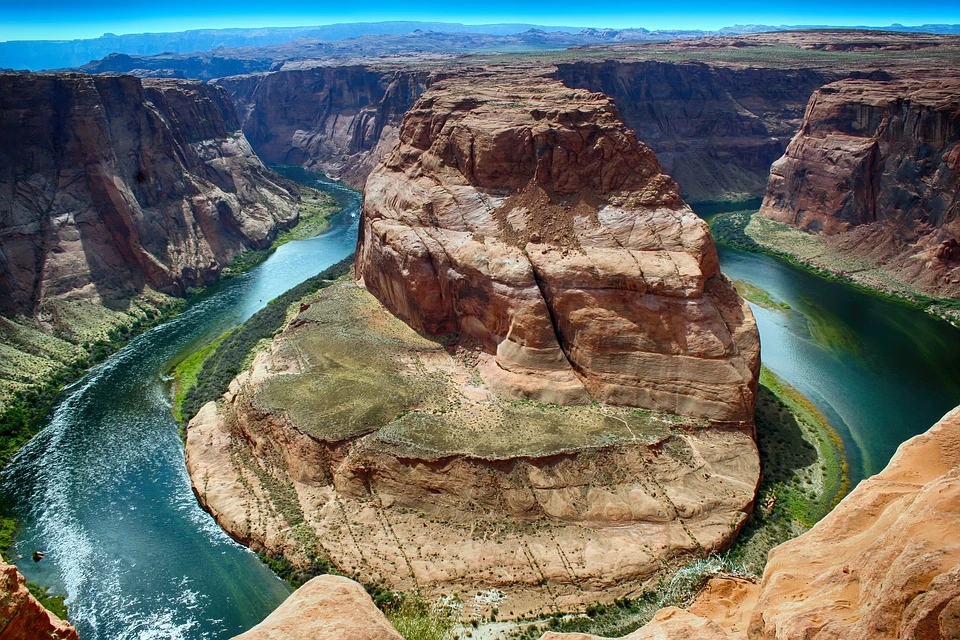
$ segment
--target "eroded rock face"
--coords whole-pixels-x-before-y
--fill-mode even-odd
[[[758,334],[751,312],[719,270],[716,252],[707,226],[680,199],[676,184],[661,171],[654,154],[625,128],[613,103],[601,94],[566,88],[558,81],[525,73],[497,72],[436,83],[405,117],[398,145],[367,181],[357,260],[357,276],[386,307],[417,330],[432,335],[455,333],[471,338],[496,358],[483,374],[489,384],[504,394],[562,403],[599,402],[643,407],[720,421],[752,422],[759,358]]]
[[[325,575],[314,578],[302,586],[263,621],[252,629],[236,637],[235,640],[388,640],[402,640],[402,636],[396,631],[360,584],[343,577]]]
[[[734,68],[697,62],[673,63],[656,61],[626,62],[609,60],[600,62],[583,62],[558,65],[556,76],[572,87],[582,87],[606,93],[616,102],[627,125],[636,131],[637,137],[653,149],[665,171],[680,184],[683,197],[691,202],[759,197],[763,194],[771,164],[781,156],[787,144],[799,127],[807,101],[815,89],[841,76],[837,73],[816,69],[783,69],[758,67]]]
[[[128,76],[87,76],[76,74],[0,74],[0,235],[0,313],[34,315],[44,299],[56,296],[76,296],[108,303],[134,295],[148,285],[166,292],[179,293],[190,287],[209,283],[245,247],[267,247],[279,228],[296,221],[296,190],[267,170],[255,156],[243,134],[224,90],[198,82],[142,80]]]
[[[639,639],[679,640],[694,637],[761,640],[883,640],[887,639],[944,640],[960,637],[960,408],[955,409],[925,433],[902,444],[886,469],[862,483],[810,531],[773,549],[759,586],[728,579],[714,579],[688,612],[673,608],[661,610],[652,622],[626,638]],[[584,638],[578,635],[546,634],[552,640]]]
[[[361,189],[369,172],[395,144],[402,117],[431,80],[431,74],[417,69],[328,64],[305,62],[300,64],[291,63],[279,72],[220,79],[216,82],[226,88],[237,106],[245,134],[260,156],[270,162],[299,165],[325,173]]]
[[[24,579],[15,566],[5,564],[0,558],[0,640],[35,640],[39,639],[60,640],[78,640],[78,634],[75,628],[44,608],[26,588]]]
[[[221,403],[208,403],[188,425],[185,461],[198,499],[223,528],[242,543],[303,565],[322,557],[361,581],[436,596],[457,592],[464,601],[465,617],[487,615],[496,606],[503,617],[570,609],[638,594],[669,560],[721,548],[735,536],[751,510],[759,475],[759,460],[750,429],[726,429],[698,421],[609,406],[564,407],[506,400],[489,391],[475,353],[454,352],[417,334],[353,281],[330,286],[315,298],[232,385]]]
[[[948,297],[960,296],[960,264],[955,246],[960,228],[960,77],[942,77],[882,82],[846,80],[827,85],[816,92],[810,100],[802,126],[781,159],[774,163],[760,215],[827,237],[825,242],[864,257],[884,270],[930,294]]]

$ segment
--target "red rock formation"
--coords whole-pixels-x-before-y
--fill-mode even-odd
[[[279,72],[226,78],[216,81],[228,90],[237,107],[245,134],[262,158],[275,163],[302,165],[340,179],[360,189],[371,169],[395,144],[402,117],[430,81],[430,74],[413,68],[377,67],[366,65],[331,65],[307,61],[299,64],[291,63]]]
[[[751,311],[721,274],[708,227],[680,199],[675,182],[662,173],[653,153],[626,129],[609,98],[528,74],[503,71],[436,83],[404,118],[399,144],[367,181],[357,260],[357,274],[385,306],[416,329],[434,335],[455,332],[475,340],[496,359],[483,371],[486,382],[506,394],[564,403],[602,402],[651,408],[719,421],[752,421],[759,357],[758,335]]]
[[[402,636],[396,631],[360,584],[343,577],[325,575],[314,578],[302,586],[263,621],[252,629],[238,636],[234,640],[343,640],[402,640]]]
[[[846,80],[830,84],[817,91],[811,99],[801,129],[782,156],[773,166],[760,214],[801,229],[830,236],[828,243],[860,255],[904,281],[936,296],[960,297],[960,265],[951,244],[960,234],[960,83],[958,76],[884,82]]]
[[[841,640],[946,640],[960,637],[960,406],[925,433],[902,444],[884,471],[864,481],[809,532],[772,550],[760,585],[715,578],[688,612],[673,608],[661,610],[652,622],[623,640],[685,640],[696,637],[730,640]],[[594,636],[547,634],[543,640],[584,640]]]
[[[842,77],[840,70],[764,68],[758,64],[743,68],[724,67],[710,59],[718,48],[699,40],[704,62],[673,63],[657,61],[627,62],[612,60],[559,64],[555,75],[568,86],[604,92],[615,101],[627,125],[636,131],[637,137],[653,149],[665,171],[679,183],[684,199],[696,201],[758,197],[763,194],[771,164],[781,156],[788,142],[800,126],[805,106],[812,92],[824,84]]]
[[[26,588],[24,579],[15,566],[4,564],[0,558],[0,640],[78,640],[78,633],[71,625],[44,608]]]
[[[292,224],[296,218],[295,193],[262,165],[239,130],[239,123],[223,89],[197,82],[142,80],[128,76],[0,74],[0,213],[0,313],[32,315],[44,299],[67,294],[109,302],[130,296],[148,285],[167,292],[182,292],[185,288],[209,283],[245,247],[265,247],[275,236],[278,226]]]

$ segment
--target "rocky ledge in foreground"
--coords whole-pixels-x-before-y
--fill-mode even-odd
[[[716,253],[707,227],[685,206],[649,151],[622,124],[609,99],[536,76],[505,73],[434,85],[405,119],[398,146],[367,183],[357,264],[367,288],[351,281],[335,283],[301,304],[284,331],[236,378],[221,403],[208,403],[187,427],[187,464],[198,498],[228,532],[246,544],[304,565],[324,560],[365,582],[463,599],[466,619],[496,611],[504,618],[635,595],[668,562],[722,547],[732,540],[751,510],[760,470],[752,423],[759,340],[750,310],[718,270]]]
[[[28,590],[24,579],[15,566],[5,564],[0,557],[0,640],[78,640],[78,634],[75,628],[44,608]]]
[[[660,171],[655,155],[626,128],[611,100],[602,94],[567,88],[557,80],[502,70],[434,83],[405,116],[398,146],[367,179],[356,271],[366,286],[392,313],[427,335],[456,334],[479,345],[484,382],[503,395],[567,404],[603,403],[641,407],[724,422],[752,422],[759,363],[758,333],[750,310],[721,272],[708,226],[680,199],[676,183]]]
[[[714,640],[763,639],[946,640],[960,637],[960,408],[954,409],[925,433],[902,444],[885,470],[859,484],[831,513],[808,532],[772,550],[760,585],[732,579],[714,579],[688,611],[672,608],[661,610],[650,624],[628,636],[624,640],[686,640],[693,637]],[[577,634],[547,634],[543,640],[588,640],[594,637]]]
[[[821,248],[807,247],[805,238],[795,241],[773,230],[747,230],[762,243],[800,256],[828,269],[849,273],[854,278],[874,288],[904,293],[920,292],[937,297],[960,298],[960,77],[939,77],[890,81],[844,80],[824,86],[811,97],[801,129],[780,159],[773,165],[760,215],[810,233],[823,235]]]

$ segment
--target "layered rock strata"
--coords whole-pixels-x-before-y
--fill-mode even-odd
[[[636,594],[669,560],[722,547],[735,536],[751,509],[759,474],[758,454],[749,429],[726,429],[698,420],[610,406],[567,407],[501,398],[490,392],[475,354],[428,340],[389,313],[367,291],[352,282],[331,286],[311,301],[232,384],[222,403],[208,403],[188,425],[185,460],[198,498],[224,529],[245,545],[285,557],[301,567],[325,558],[347,575],[400,590],[418,590],[430,596],[460,594],[467,619],[498,609],[503,617],[570,608]]]
[[[263,166],[244,137],[225,91],[205,83],[146,80],[123,76],[0,74],[0,199],[0,314],[37,316],[46,300],[57,297],[90,300],[115,307],[149,287],[174,294],[210,282],[242,249],[267,247],[279,228],[296,222],[296,190]]]
[[[568,86],[604,92],[616,102],[627,125],[635,130],[638,138],[651,146],[665,171],[679,183],[683,197],[690,201],[737,200],[763,196],[771,164],[781,156],[789,141],[799,128],[809,96],[820,86],[841,77],[841,72],[818,69],[783,69],[754,66],[739,68],[695,61],[675,63],[652,60],[637,62],[609,60],[601,62],[589,61],[559,64],[555,75]],[[723,48],[703,42],[702,47],[706,61]]]
[[[724,422],[751,422],[759,363],[759,340],[752,312],[721,273],[709,228],[680,199],[676,183],[660,171],[655,155],[624,126],[609,97],[565,87],[558,81],[528,74],[503,71],[435,83],[404,118],[398,145],[367,180],[357,260],[357,276],[388,309],[419,331],[432,335],[455,333],[476,342],[485,354],[483,373],[488,385],[507,395],[568,404],[599,402],[642,407]]]
[[[651,623],[625,638],[632,640],[684,640],[691,638],[771,640],[888,639],[945,640],[960,637],[960,408],[955,409],[925,433],[902,444],[886,469],[862,483],[810,531],[772,550],[760,585],[729,579],[714,579],[690,610],[662,609]],[[543,640],[586,640],[594,637],[575,634],[547,634]]]
[[[773,165],[760,215],[824,237],[825,250],[855,255],[871,267],[911,287],[936,297],[960,297],[960,163],[960,77],[936,77],[882,82],[846,80],[827,85],[816,92],[810,100],[802,126],[782,157]],[[837,268],[828,260],[823,266]]]
[[[432,79],[432,73],[415,68],[325,63],[307,61],[300,63],[289,63],[279,72],[225,78],[215,81],[227,89],[237,107],[246,136],[261,157],[270,162],[299,165],[325,173],[361,189],[366,177],[382,156],[395,146],[401,118]]]
[[[75,628],[43,607],[27,589],[24,578],[14,566],[5,564],[0,558],[0,640],[78,640],[78,634]]]

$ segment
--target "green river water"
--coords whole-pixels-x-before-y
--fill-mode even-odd
[[[67,390],[42,433],[23,449],[1,478],[3,493],[25,524],[14,551],[27,558],[34,548],[48,553],[42,563],[20,562],[26,577],[67,594],[71,618],[85,640],[226,639],[254,625],[281,602],[290,591],[252,553],[231,541],[196,503],[184,467],[182,445],[169,406],[169,382],[163,375],[173,361],[247,318],[269,300],[352,252],[356,240],[359,195],[334,184],[324,185],[346,207],[322,237],[285,244],[264,263],[208,293],[177,318],[140,336]],[[835,426],[847,445],[853,482],[882,468],[900,442],[924,430],[960,400],[960,331],[921,313],[821,279],[766,256],[721,249],[723,271],[762,288],[791,307],[774,311],[754,306],[761,334],[764,363],[813,401]],[[301,171],[292,177],[310,179]]]

